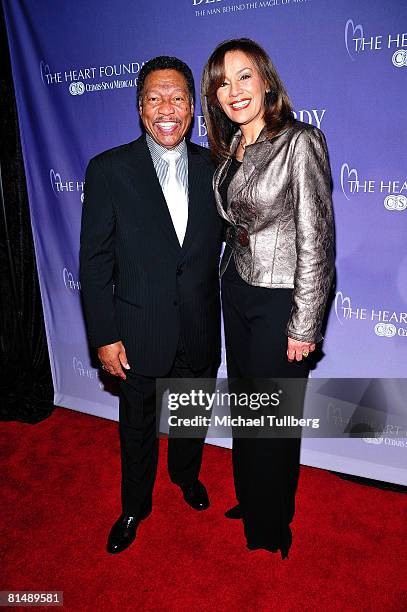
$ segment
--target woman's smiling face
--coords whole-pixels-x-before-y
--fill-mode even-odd
[[[217,90],[217,99],[226,115],[234,122],[241,126],[264,127],[264,107],[265,91],[267,86],[257,69],[248,55],[239,50],[226,52],[224,60],[224,68],[225,74],[224,81]]]

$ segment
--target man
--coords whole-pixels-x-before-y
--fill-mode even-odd
[[[133,542],[139,522],[150,514],[157,462],[156,407],[155,385],[157,377],[174,378],[215,377],[220,361],[220,309],[218,271],[221,243],[222,223],[216,212],[212,189],[213,170],[208,151],[185,140],[191,125],[194,109],[194,85],[192,73],[188,66],[176,58],[161,56],[148,61],[141,70],[138,81],[138,106],[141,120],[146,133],[134,141],[107,151],[92,159],[87,168],[81,233],[80,274],[90,345],[98,348],[98,356],[105,370],[120,379],[119,429],[121,445],[122,481],[121,485],[122,513],[111,529],[106,550],[118,554]],[[198,479],[204,440],[170,438],[168,446],[168,467],[171,480],[181,488],[185,501],[196,510],[204,510],[210,505],[206,489]]]

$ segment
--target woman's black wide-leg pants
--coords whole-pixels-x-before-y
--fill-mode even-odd
[[[286,328],[291,310],[292,289],[272,289],[248,285],[238,275],[232,259],[222,278],[222,296],[228,376],[230,380],[253,380],[254,389],[261,378],[267,387],[266,379],[296,379],[288,384],[296,386],[293,402],[300,402],[302,407],[309,367],[306,360],[290,363],[287,359],[287,341]],[[293,518],[295,509],[295,495],[299,478],[300,437],[264,437],[260,434],[257,438],[234,437],[232,454],[234,479],[237,499],[242,508],[244,528],[249,549],[263,548],[274,552],[279,549],[284,559],[291,544],[291,533],[289,525]],[[284,404],[282,410],[291,412],[290,405]],[[291,411],[298,414],[298,405]]]

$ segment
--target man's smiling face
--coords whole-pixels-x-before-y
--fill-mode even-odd
[[[141,119],[147,133],[159,144],[169,149],[173,149],[181,142],[191,125],[194,109],[189,93],[187,83],[183,74],[174,69],[153,70],[146,78],[139,110]]]

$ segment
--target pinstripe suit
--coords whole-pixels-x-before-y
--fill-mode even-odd
[[[120,431],[122,446],[122,501],[124,509],[133,513],[150,504],[156,464],[155,415],[155,378],[162,376],[215,376],[220,359],[220,309],[218,269],[221,245],[222,222],[217,213],[212,190],[213,169],[208,150],[187,142],[189,198],[188,224],[183,246],[179,244],[144,135],[137,140],[102,153],[91,160],[87,168],[81,233],[80,272],[84,307],[90,346],[99,347],[122,340],[130,366],[126,381],[120,381]],[[175,452],[170,451],[169,461],[170,475],[175,482],[182,485],[198,476],[203,442],[187,451],[188,440],[170,440]]]

